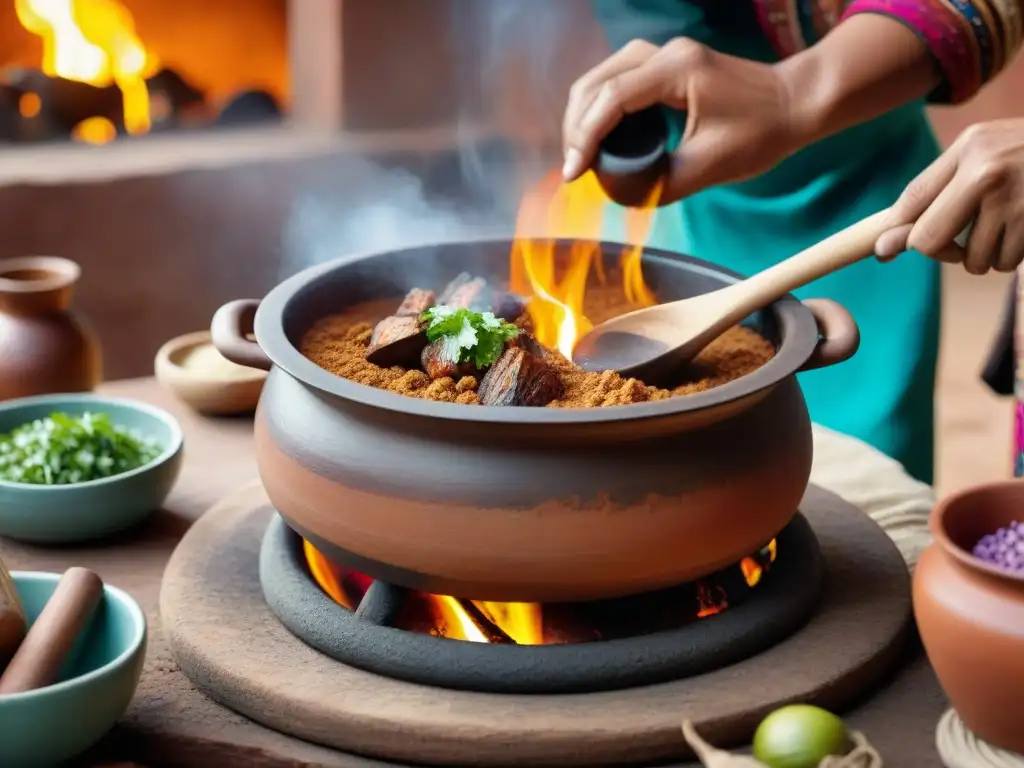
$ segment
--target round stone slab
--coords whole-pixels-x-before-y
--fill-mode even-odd
[[[403,762],[472,766],[592,766],[653,761],[689,756],[679,725],[688,716],[705,739],[723,748],[746,743],[763,715],[781,704],[798,700],[838,710],[873,687],[898,659],[912,622],[909,575],[896,546],[870,518],[833,494],[811,487],[800,507],[818,539],[826,566],[821,607],[803,629],[760,655],[711,673],[671,682],[611,692],[557,695],[511,695],[457,691],[408,683],[346,666],[315,651],[282,627],[265,603],[258,576],[258,559],[262,536],[273,512],[261,487],[256,483],[233,494],[206,513],[186,534],[167,565],[161,593],[161,616],[165,632],[181,668],[196,685],[220,703],[260,723],[302,739],[354,753]]]

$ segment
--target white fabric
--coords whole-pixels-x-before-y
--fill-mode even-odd
[[[928,527],[928,518],[935,503],[935,496],[931,487],[909,476],[900,463],[861,441],[814,424],[814,457],[810,482],[834,493],[862,510],[878,523],[894,541],[911,569],[931,539]]]

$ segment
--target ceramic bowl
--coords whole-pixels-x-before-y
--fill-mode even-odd
[[[228,378],[200,370],[193,370],[182,365],[183,360],[201,346],[212,344],[210,331],[201,331],[174,338],[164,344],[157,353],[155,361],[155,377],[182,402],[198,412],[210,415],[232,415],[255,411],[266,377],[266,372],[239,366],[235,376]]]
[[[1012,571],[974,557],[971,551],[980,538],[1014,522],[1024,522],[1024,481],[1019,480],[973,487],[946,499],[935,508],[930,521],[935,542],[920,557],[914,576],[913,592],[915,617],[927,655],[949,700],[971,732],[993,746],[1024,754],[1024,612],[1024,573]]]
[[[113,422],[154,438],[164,447],[160,456],[146,465],[113,477],[82,483],[47,486],[0,481],[0,535],[31,543],[68,543],[99,539],[132,526],[160,507],[177,479],[181,468],[183,441],[181,429],[173,417],[158,408],[139,402],[90,394],[60,394],[17,399],[0,403],[0,434],[6,433],[32,420],[45,417],[55,411],[78,415],[88,411],[108,413]]]
[[[107,733],[126,710],[134,694],[143,666],[147,642],[147,623],[143,612],[135,601],[120,589],[107,585],[93,622],[76,642],[57,683],[37,690],[0,696],[0,763],[6,768],[25,768],[57,765],[88,749]],[[61,578],[60,574],[15,571],[12,577],[30,623],[36,619]]]

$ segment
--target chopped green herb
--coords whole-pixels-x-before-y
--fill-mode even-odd
[[[479,368],[490,366],[501,356],[507,342],[518,336],[520,329],[489,312],[477,312],[462,308],[456,309],[442,304],[427,310],[421,317],[421,322],[427,323],[426,334],[430,343],[443,338],[445,356],[460,363],[472,362]]]
[[[56,485],[86,482],[127,472],[150,462],[163,451],[155,441],[113,423],[107,414],[87,412],[76,416],[55,412],[46,418],[34,420],[0,437],[0,480],[25,484]]]

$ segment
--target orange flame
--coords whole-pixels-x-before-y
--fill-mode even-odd
[[[536,604],[461,600],[452,596],[413,592],[407,599],[411,612],[405,611],[396,617],[396,626],[407,630],[428,632],[441,637],[480,643],[512,643],[522,645],[536,645],[565,642],[556,619],[550,636],[546,636],[542,605]],[[373,580],[363,574],[343,567],[329,560],[307,541],[303,541],[304,554],[312,577],[334,601],[351,610],[356,610]],[[696,617],[703,618],[715,615],[729,608],[728,594],[721,583],[699,580],[695,582],[697,605]],[[773,539],[759,553],[740,561],[738,568],[751,590],[757,586],[777,557],[777,541]]]
[[[510,259],[510,290],[530,298],[528,308],[534,335],[541,344],[557,349],[570,360],[577,340],[593,327],[582,311],[591,268],[600,282],[605,280],[599,243],[607,199],[593,174],[589,173],[570,184],[563,184],[558,171],[553,171],[524,196],[518,213],[515,238]],[[625,214],[626,244],[620,259],[624,293],[630,303],[638,307],[652,306],[657,301],[643,279],[641,268],[642,250],[648,236],[661,190],[659,185],[640,208],[628,209]],[[563,264],[556,263],[555,238],[570,238],[574,241]]]
[[[444,637],[451,639],[459,639],[474,642],[488,643],[489,639],[479,626],[475,623],[470,615],[457,599],[449,596],[434,596],[432,607],[437,615],[439,633]]]
[[[544,643],[541,605],[529,603],[515,603],[479,602],[474,601],[474,605],[478,608],[491,623],[498,627],[518,645],[539,645]]]
[[[102,87],[114,84],[122,91],[124,125],[128,133],[134,135],[148,132],[151,126],[149,95],[145,79],[156,71],[160,62],[144,46],[136,34],[134,19],[128,10],[115,0],[15,0],[16,17],[26,30],[42,38],[43,44],[42,70],[47,74]],[[105,118],[95,117],[84,122],[75,132],[79,139],[101,144],[114,136],[113,126]],[[31,100],[23,107],[31,111]]]

